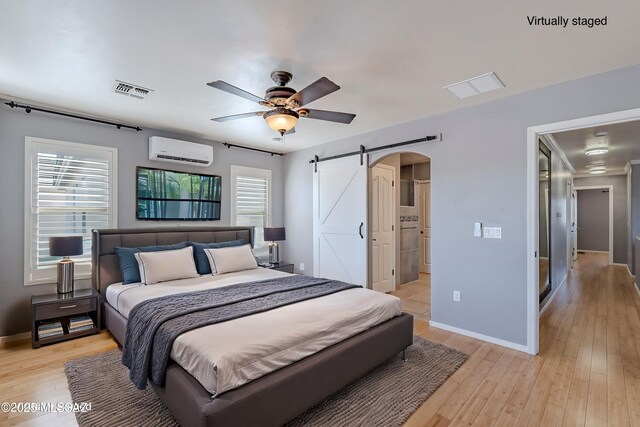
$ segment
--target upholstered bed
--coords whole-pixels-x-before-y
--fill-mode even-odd
[[[411,345],[413,334],[413,318],[405,312],[371,327],[363,323],[362,331],[295,362],[214,397],[211,389],[202,379],[198,380],[173,359],[182,360],[173,355],[167,366],[163,385],[159,386],[149,381],[157,393],[181,424],[187,426],[262,425],[281,425],[384,361]],[[253,229],[249,227],[232,227],[198,228],[179,227],[168,229],[95,230],[93,234],[93,286],[102,295],[104,323],[119,343],[125,344],[128,311],[126,299],[123,308],[117,299],[121,289],[118,284],[122,279],[115,248],[174,244],[187,241],[203,242],[225,242],[241,239],[253,245]],[[202,331],[192,331],[193,341],[204,341]],[[197,287],[202,278],[187,283]],[[185,367],[190,363],[181,361]]]

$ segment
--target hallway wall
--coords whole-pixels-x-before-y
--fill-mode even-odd
[[[616,175],[612,176],[607,176],[578,178],[574,178],[574,187],[583,187],[603,185],[609,185],[613,186],[613,215],[614,219],[613,252],[613,259],[614,263],[626,264],[632,267],[630,260],[631,256],[629,252],[630,232],[628,216],[628,197],[627,190],[628,188],[626,175]]]
[[[602,189],[593,189],[591,190],[581,190],[577,191],[577,225],[578,229],[577,242],[577,249],[581,251],[609,252],[609,192]]]

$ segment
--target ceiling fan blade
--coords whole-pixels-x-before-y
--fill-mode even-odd
[[[222,122],[239,119],[252,117],[257,116],[262,116],[265,112],[266,111],[261,111],[259,112],[255,112],[247,113],[232,115],[213,118],[211,120],[213,121]]]
[[[257,102],[264,101],[264,99],[253,94],[243,90],[230,84],[220,80],[212,82],[206,84],[209,86],[241,97],[242,97],[251,101]]]
[[[340,87],[326,77],[322,77],[313,83],[290,97],[287,101],[296,101],[299,107],[303,106],[340,89]]]
[[[320,110],[308,109],[304,109],[307,111],[307,115],[303,117],[314,119],[321,120],[336,122],[346,124],[350,124],[356,116],[355,114],[339,112]]]
[[[296,131],[295,132],[295,127],[291,129],[290,130],[285,132],[284,135],[294,134]]]

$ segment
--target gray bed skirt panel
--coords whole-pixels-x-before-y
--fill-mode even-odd
[[[156,392],[182,426],[280,426],[366,373],[412,344],[413,338],[413,318],[410,314],[405,313],[293,364],[212,399],[209,394],[195,379],[172,360],[167,368],[165,387],[160,387],[152,384]]]
[[[103,307],[102,319],[104,320],[104,325],[110,332],[116,340],[120,345],[120,346],[124,346],[125,339],[126,333],[126,325],[127,319],[122,316],[118,311],[105,301],[102,305]]]

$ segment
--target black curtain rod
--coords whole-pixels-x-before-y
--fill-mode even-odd
[[[361,145],[360,150],[341,154],[322,158],[316,157],[308,162],[311,164],[341,158],[356,155],[361,155],[361,165],[362,163],[362,155],[365,153],[408,145],[422,142],[426,142],[436,140],[442,140],[442,134],[437,135],[433,135],[407,141],[380,146],[369,148],[368,149]]]
[[[76,115],[42,108],[25,105],[21,105],[12,101],[4,103],[12,108],[20,108],[24,109],[26,113],[31,113],[31,111],[37,111],[67,117],[103,124],[110,125],[117,127],[117,129],[126,128],[138,131],[142,131],[142,128],[136,126],[132,126],[98,119]]]
[[[251,147],[247,147],[229,143],[225,142],[223,144],[228,148],[236,148],[248,150],[269,154],[272,156],[276,155],[279,156],[283,156],[284,154],[285,153],[274,152],[266,150],[259,149]]]

